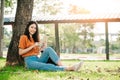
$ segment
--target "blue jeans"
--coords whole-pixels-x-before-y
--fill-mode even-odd
[[[52,61],[57,64],[58,61],[60,60],[56,53],[51,47],[47,47],[43,52],[43,54],[42,52],[40,57],[34,56],[29,56],[24,58],[25,64],[28,69],[42,70],[58,71],[64,71],[65,69],[65,67],[61,66],[57,66],[53,64],[47,63],[47,62],[50,57]]]

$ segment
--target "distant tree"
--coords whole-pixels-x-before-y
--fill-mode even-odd
[[[116,38],[116,42],[112,43],[111,42],[111,47],[114,51],[114,49],[119,49],[120,47],[120,30],[118,33],[118,37]]]
[[[10,42],[12,31],[8,31],[7,28],[4,28],[4,33],[3,37],[4,35],[3,40],[3,45],[4,47],[8,47]]]
[[[16,0],[5,0],[5,7],[4,12],[6,13],[3,13],[7,15],[8,14],[12,14],[13,10],[15,6],[14,5],[16,2]]]
[[[13,5],[12,1],[14,0],[5,0],[5,7],[11,7]]]
[[[35,13],[35,17],[37,15],[45,15],[43,16],[50,15],[56,15],[61,12],[63,2],[62,4],[61,0],[35,0],[34,5],[33,16]],[[49,40],[48,38],[49,42],[48,40],[48,45],[53,47],[55,50],[56,45],[55,47],[55,33],[53,29],[54,29],[53,26],[55,25],[47,24],[42,25],[44,26],[44,28],[43,32],[41,28],[40,33],[45,35],[48,36]]]
[[[33,3],[34,0],[17,0],[17,9],[15,19],[15,24],[14,22],[12,30],[13,32],[12,37],[9,47],[7,54],[6,65],[23,65],[23,61],[19,55],[18,52],[18,46],[21,33],[22,35],[23,33],[27,22],[31,20],[32,17]]]
[[[79,34],[82,41],[80,42],[82,42],[81,45],[82,50],[85,51],[85,49],[89,48],[93,46],[92,44],[94,35],[93,31],[94,27],[94,23],[82,23],[78,26],[80,26],[79,29],[78,34]],[[74,15],[79,14],[90,14],[90,11],[84,8],[74,5],[70,5],[69,15],[70,14]]]
[[[35,11],[36,9],[37,14],[50,15],[55,15],[60,12],[62,8],[61,9],[62,3],[60,0],[36,0],[34,5]],[[37,5],[40,3],[42,5]]]
[[[89,23],[85,23],[81,25],[78,32],[79,35],[82,40],[81,43],[82,41],[82,46],[81,47],[84,52],[86,48],[94,47],[93,46],[92,41],[93,43],[94,34],[93,30],[94,28],[94,24]]]
[[[63,24],[65,25],[61,24],[59,28],[61,29],[59,29],[60,31],[60,44],[62,44],[61,47],[62,49],[67,48],[68,48],[72,51],[69,52],[74,53],[76,53],[76,50],[75,50],[77,46],[79,41],[80,41],[79,36],[76,32],[77,29],[79,28],[77,24],[71,24],[73,23],[69,24]]]
[[[94,35],[93,31],[94,25],[93,24],[85,23],[84,24],[76,23],[73,24],[73,23],[69,24],[59,25],[61,26],[59,30],[60,30],[60,41],[62,41],[62,47],[64,48],[68,48],[72,51],[69,52],[74,53],[76,53],[76,51],[78,48],[83,50],[84,51],[86,50],[84,49],[91,48],[94,46],[92,42],[93,42]]]
[[[120,32],[119,30],[117,40],[119,43],[120,45]]]
[[[3,39],[3,32],[4,34],[3,30],[4,18],[3,20],[4,16],[5,12],[4,14],[5,10],[5,8],[11,7],[12,3],[12,0],[0,0],[0,57],[3,57],[3,48],[4,44],[3,46],[4,43],[2,39]],[[3,44],[2,45],[2,43],[3,43]]]
[[[3,18],[4,12],[4,0],[0,0],[0,57],[4,56],[3,55],[2,49],[2,45],[3,33],[2,28],[3,30],[2,26],[3,28],[3,22],[4,22]]]
[[[70,4],[69,14],[89,14],[90,12],[90,11],[84,8],[74,5]]]

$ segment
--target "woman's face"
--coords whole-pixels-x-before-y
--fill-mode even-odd
[[[29,27],[29,31],[30,35],[31,35],[35,34],[36,30],[36,25],[35,24],[31,24]]]

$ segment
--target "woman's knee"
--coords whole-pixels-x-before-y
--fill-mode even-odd
[[[52,51],[54,50],[50,47],[48,47],[44,50],[48,51]]]

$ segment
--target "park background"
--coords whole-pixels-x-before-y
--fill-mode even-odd
[[[90,24],[92,25],[91,27],[89,23],[78,23],[80,24],[70,23],[60,24],[59,28],[60,42],[60,53],[67,54],[65,55],[72,54],[101,54],[105,56],[105,23],[101,22],[96,22],[98,23],[94,23]],[[52,3],[54,1],[50,1],[44,0],[46,1],[37,0],[39,1],[34,1],[34,7],[32,16],[39,16],[58,15],[68,15],[83,14],[87,14],[91,13],[98,14],[102,13],[107,14],[111,14],[120,13],[119,7],[120,7],[119,2],[120,4],[120,0],[105,0],[107,1],[101,0],[102,1],[97,0],[93,3],[92,1],[84,0],[77,1],[79,0],[69,0],[71,1],[65,0],[59,0]],[[109,30],[110,54],[114,55],[114,54],[119,56],[111,59],[119,59],[120,45],[120,30],[119,25],[120,27],[120,22],[109,22],[109,26],[108,30]],[[42,37],[46,36],[47,38],[48,46],[50,46],[54,48],[55,50],[55,35],[54,28],[52,24],[45,24],[43,25],[39,24],[39,29],[40,27],[39,33],[40,31]],[[3,49],[4,57],[6,57],[7,53],[7,52],[12,35],[12,26],[10,25],[4,25],[4,30]],[[7,19],[8,18],[13,18],[15,17],[16,9],[16,2],[15,0],[11,0],[12,6],[9,7],[5,7],[5,12],[4,10],[5,15],[3,16]],[[84,57],[83,55],[82,57]],[[77,36],[74,36],[75,35]]]
[[[3,44],[2,49],[4,53],[4,58],[0,58],[0,80],[120,80],[120,60],[119,62],[120,56],[120,47],[119,43],[120,41],[119,37],[120,37],[119,33],[120,33],[119,27],[120,23],[119,22],[113,23],[108,23],[109,27],[109,37],[110,47],[109,45],[110,53],[110,60],[106,60],[105,55],[106,57],[105,50],[105,28],[104,24],[106,23],[85,23],[75,24],[77,23],[61,24],[59,25],[60,47],[60,57],[65,65],[71,65],[80,61],[80,60],[84,60],[84,64],[83,65],[78,72],[73,72],[61,71],[62,72],[45,71],[29,70],[24,67],[25,66],[15,65],[19,58],[17,55],[16,47],[14,47],[14,45],[18,44],[18,40],[13,44],[11,44],[12,46],[11,48],[10,44],[10,43],[12,36],[12,28],[16,26],[7,25],[3,25],[5,26],[1,29],[4,33],[3,39],[1,38],[3,41],[2,46]],[[110,14],[114,15],[115,18],[117,12],[118,16],[120,12],[120,5],[119,7],[120,1],[120,0],[67,0],[34,0],[34,5],[32,17],[33,17],[37,16],[38,18],[42,16],[47,16],[56,15],[63,16],[70,15],[87,14],[92,13],[97,14],[101,13],[110,15]],[[22,8],[21,10],[19,9],[18,11],[23,11],[23,14],[26,14],[29,10],[26,11],[26,8],[30,7],[29,1],[30,2],[32,2],[32,0],[5,0],[4,15],[4,20],[9,22],[9,19],[14,19],[16,12],[17,1],[22,4],[25,4],[22,6],[18,6]],[[52,24],[39,25],[41,36],[42,38],[46,37],[47,38],[48,46],[52,46],[55,50],[55,38],[54,25]],[[20,24],[21,25],[18,25],[19,30],[17,29],[15,30],[13,31],[17,32],[16,30],[19,32],[21,31],[24,25]],[[23,18],[18,22],[20,22],[24,23]],[[17,39],[15,35],[15,39],[11,41],[13,42]],[[22,10],[24,10],[23,6],[25,8],[26,13]],[[28,17],[23,15],[19,18],[24,17]],[[0,4],[2,1],[4,0],[0,0]],[[8,48],[10,45],[10,49],[8,49]]]

